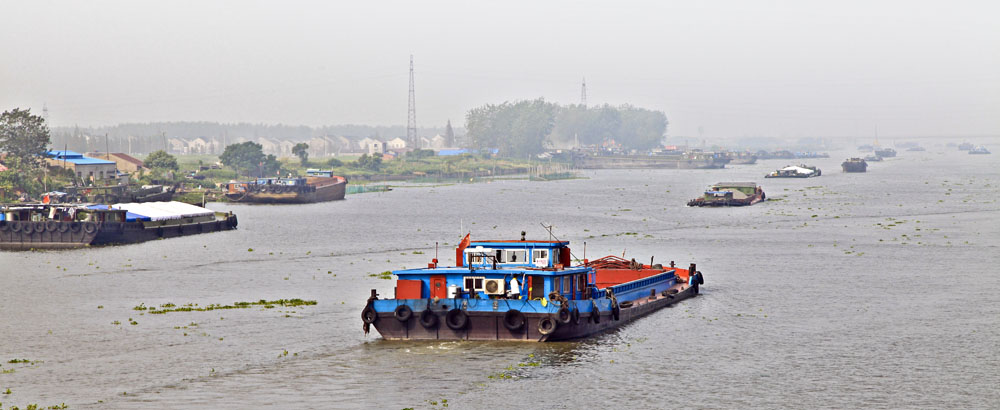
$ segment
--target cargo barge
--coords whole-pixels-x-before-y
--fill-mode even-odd
[[[727,206],[746,206],[755,204],[760,202],[766,200],[766,195],[760,186],[753,182],[721,182],[711,186],[701,197],[693,199],[687,203],[687,206],[696,206],[701,207],[708,206],[712,207]]]
[[[789,166],[772,172],[766,175],[765,178],[805,178],[821,176],[821,170],[814,166],[799,165],[797,166]]]
[[[241,182],[231,182],[226,185],[225,192],[226,198],[232,202],[277,204],[299,204],[341,200],[345,198],[347,181],[344,177],[332,175],[331,171],[323,171],[309,170],[308,177],[292,178],[259,178],[253,181]]]
[[[104,245],[137,243],[162,238],[168,238],[235,229],[238,223],[236,216],[231,213],[218,212],[185,203],[173,202],[132,203],[109,205],[65,205],[37,204],[0,206],[0,249],[7,250],[51,249],[68,249]]]
[[[611,256],[571,266],[571,251],[566,241],[527,241],[523,236],[521,240],[472,242],[467,235],[456,250],[456,267],[439,266],[436,259],[425,268],[394,271],[398,279],[392,298],[380,299],[375,288],[361,314],[366,335],[373,325],[385,340],[441,340],[526,341],[540,342],[576,339],[613,329],[645,315],[698,294],[704,279],[693,263],[688,269],[652,264],[648,265]]]
[[[865,159],[859,158],[849,158],[842,163],[842,168],[843,172],[856,173],[861,173],[866,172],[867,168],[867,163]]]

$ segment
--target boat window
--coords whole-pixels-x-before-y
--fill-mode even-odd
[[[495,252],[495,256],[497,263],[501,263],[505,262],[503,251],[504,250],[498,249]]]
[[[526,250],[504,250],[505,256],[504,260],[498,262],[507,263],[525,263],[527,262],[526,258],[527,254]]]
[[[557,249],[552,249],[552,256],[553,264],[557,264],[560,263],[560,249],[556,248]]]
[[[567,276],[563,276],[561,281],[562,283],[562,292],[560,293],[567,294],[571,293],[572,281],[572,277],[568,275]]]
[[[549,265],[548,258],[548,250],[532,250],[532,259],[533,263],[537,266],[544,267]]]
[[[484,290],[484,283],[485,277],[464,277],[465,290],[480,291]]]

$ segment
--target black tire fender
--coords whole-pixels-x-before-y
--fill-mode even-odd
[[[616,321],[620,320],[620,306],[616,303],[612,308],[612,315],[614,320]]]
[[[600,310],[596,304],[595,302],[592,307],[591,318],[595,324],[600,322]]]
[[[703,276],[701,272],[699,271],[697,271],[696,276],[698,285],[703,285],[704,283]]]
[[[378,318],[377,312],[370,304],[362,310],[361,315],[362,319],[365,324],[370,324],[375,322]]]
[[[84,231],[89,234],[93,233],[97,231],[97,225],[93,222],[85,222],[83,226]]]
[[[430,309],[427,309],[421,312],[419,319],[421,326],[427,329],[432,329],[437,327],[439,323],[438,315]]]
[[[70,230],[74,233],[78,233],[82,230],[80,222],[71,222],[70,225]]]
[[[558,325],[556,320],[550,316],[546,316],[541,319],[538,324],[538,330],[540,334],[544,335],[548,335],[552,333],[557,329]]]
[[[9,223],[6,221],[0,221],[0,231],[2,231],[4,232],[9,230],[10,228]]]
[[[51,220],[45,222],[45,227],[47,231],[52,232],[56,232],[59,226],[58,222]]]
[[[406,323],[413,315],[413,311],[409,306],[404,304],[405,305],[398,305],[394,312],[394,317],[400,322]]]
[[[556,318],[559,324],[569,324],[572,319],[572,314],[570,310],[565,306],[561,306],[558,310],[556,314]]]
[[[504,327],[511,331],[518,331],[522,329],[525,325],[526,319],[523,313],[516,309],[512,309],[507,311],[504,315],[503,319],[503,323]]]
[[[460,330],[465,328],[468,324],[468,316],[466,312],[461,309],[457,308],[452,308],[446,315],[446,325],[453,330]]]
[[[572,324],[576,325],[579,324],[580,320],[580,314],[579,310],[575,307],[573,308],[571,312],[572,320]]]
[[[16,233],[21,231],[21,222],[15,221],[10,221],[12,222],[8,222],[10,226],[11,231]]]

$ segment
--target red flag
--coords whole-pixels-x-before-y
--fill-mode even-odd
[[[471,241],[470,237],[471,233],[465,236],[460,242],[456,251],[456,266],[460,267],[464,266],[463,259],[464,261],[463,255],[464,249],[470,245]]]

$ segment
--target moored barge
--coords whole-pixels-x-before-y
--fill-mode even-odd
[[[457,264],[452,267],[439,266],[436,259],[427,268],[402,270],[393,272],[398,277],[393,298],[380,299],[375,289],[362,312],[365,333],[373,326],[387,340],[458,340],[551,341],[575,339],[612,329],[657,310],[698,294],[704,279],[693,263],[688,269],[643,264],[610,256],[571,267],[571,252],[566,241],[529,241],[524,239],[511,241],[470,241],[467,235],[456,250]]]
[[[11,250],[50,249],[66,249],[100,245],[136,243],[161,238],[167,238],[235,229],[238,223],[236,216],[231,213],[216,212],[208,209],[184,203],[172,201],[168,202],[134,203],[107,205],[61,205],[37,204],[0,206],[0,249]]]
[[[347,181],[344,177],[332,175],[332,171],[325,171],[309,170],[307,178],[259,178],[253,181],[239,182],[231,182],[226,185],[225,195],[228,200],[234,202],[280,204],[299,204],[341,200],[345,198]]]

